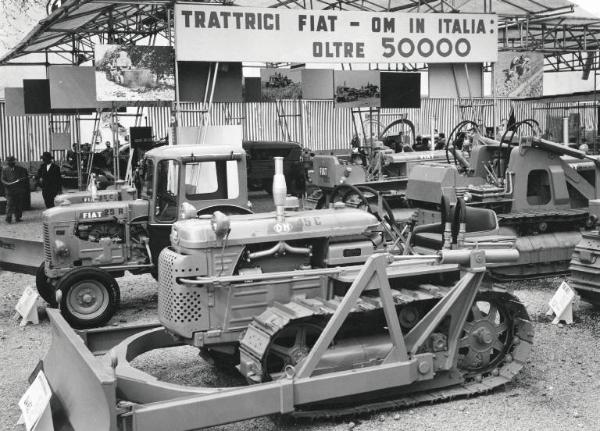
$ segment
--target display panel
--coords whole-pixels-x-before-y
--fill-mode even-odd
[[[541,97],[543,94],[543,84],[544,54],[540,52],[525,52],[507,51],[499,53],[497,63],[494,64],[494,79],[495,95],[498,97],[512,97],[516,98],[527,97]]]
[[[263,68],[261,71],[261,100],[267,102],[284,99],[299,99],[303,98],[302,78],[302,71],[298,70],[271,68]]]
[[[50,95],[49,80],[45,79],[24,79],[23,82],[24,106],[25,114],[49,114],[51,109],[50,100]]]
[[[380,77],[381,81],[381,108],[420,108],[421,100],[421,78],[420,73],[400,73],[382,72]]]
[[[463,63],[459,64],[435,64],[429,66],[428,77],[429,97],[434,98],[452,98],[483,97],[483,64],[470,64]]]
[[[95,55],[96,95],[98,101],[136,102],[141,101],[171,101],[175,99],[174,53],[172,48],[167,46],[108,45],[96,45],[94,51]]]
[[[380,71],[334,71],[334,98],[336,108],[369,107],[379,107],[381,102],[380,79]]]
[[[98,103],[96,99],[96,87],[94,69],[93,67],[63,66],[51,66],[48,70],[48,74],[50,85],[51,110],[76,110],[81,109],[94,110],[98,107]]]
[[[329,100],[333,99],[334,88],[333,77],[333,71],[325,69],[304,69],[302,72],[302,89],[303,99],[310,100]]]
[[[23,88],[19,87],[5,87],[5,115],[10,116],[18,116],[25,115],[24,98],[24,92]]]
[[[193,102],[203,102],[205,96],[209,73],[209,67],[215,63],[201,62],[178,62],[178,88],[180,101]],[[234,62],[232,63],[219,63],[216,82],[213,95],[213,102],[242,102],[242,67],[241,63]]]
[[[243,92],[243,102],[251,103],[254,102],[261,102],[261,79],[258,77],[244,77]]]

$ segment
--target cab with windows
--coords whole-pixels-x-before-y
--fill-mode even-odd
[[[149,202],[148,227],[153,255],[157,257],[160,250],[169,244],[169,234],[172,223],[179,219],[190,218],[205,214],[211,214],[217,210],[230,214],[241,214],[250,213],[246,177],[246,155],[242,148],[224,145],[182,146],[163,146],[149,151],[142,162],[136,180],[140,198]]]

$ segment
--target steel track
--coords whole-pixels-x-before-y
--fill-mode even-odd
[[[358,395],[347,400],[334,400],[321,402],[318,406],[304,406],[285,416],[292,420],[309,420],[342,418],[363,415],[385,410],[411,407],[419,405],[446,401],[457,398],[469,397],[487,393],[509,383],[525,364],[532,346],[533,336],[533,328],[524,305],[515,297],[500,289],[495,288],[484,292],[506,307],[510,316],[510,328],[513,338],[506,347],[502,357],[489,369],[480,370],[475,373],[456,368],[446,373],[453,378],[444,378],[444,372],[431,381],[415,384],[402,388],[402,393],[394,389],[374,394]],[[294,298],[289,304],[271,307],[252,322],[249,328],[268,333],[271,337],[290,323],[333,314],[341,298],[335,298],[329,301],[317,298],[306,299]],[[398,309],[407,304],[419,303],[425,300],[439,298],[445,294],[444,290],[436,292],[430,284],[410,292],[405,290],[391,290]],[[369,297],[361,297],[353,313],[359,313],[381,308],[377,298]],[[240,344],[240,352],[247,360],[251,358],[259,366],[267,353],[259,354],[242,340]]]

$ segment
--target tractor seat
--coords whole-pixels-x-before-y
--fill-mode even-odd
[[[480,237],[492,235],[498,235],[499,228],[496,215],[494,211],[486,208],[465,207],[465,237]],[[443,236],[444,226],[440,223],[435,223],[415,227],[413,231],[411,245],[417,247],[435,250],[441,250],[443,245]],[[458,223],[453,223],[453,230],[452,235],[454,241],[458,233]],[[456,206],[450,208],[448,219],[453,220]]]
[[[420,232],[413,235],[413,246],[421,247],[429,249],[441,250],[443,245],[443,236],[442,232]]]

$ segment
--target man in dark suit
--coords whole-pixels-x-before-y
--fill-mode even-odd
[[[43,152],[42,159],[43,163],[39,169],[36,177],[42,188],[42,193],[46,208],[50,208],[54,206],[54,199],[58,194],[62,192],[60,169],[53,161],[53,155],[49,152]]]
[[[16,160],[14,156],[10,156],[6,158],[7,165],[2,171],[1,178],[1,182],[4,186],[6,192],[7,206],[6,219],[7,224],[12,222],[12,217],[14,214],[16,223],[21,221],[21,220],[28,178],[28,172],[25,168],[16,165]]]

